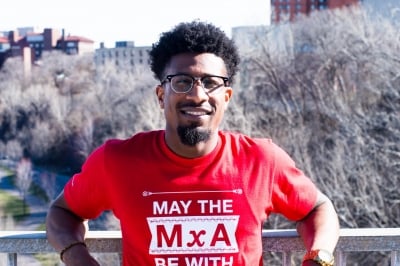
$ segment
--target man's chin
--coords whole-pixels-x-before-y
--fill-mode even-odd
[[[207,142],[210,138],[211,134],[211,130],[209,129],[200,128],[199,126],[193,124],[189,126],[178,126],[177,130],[178,136],[179,136],[181,141],[184,145],[193,146],[194,146],[199,143],[203,142]]]

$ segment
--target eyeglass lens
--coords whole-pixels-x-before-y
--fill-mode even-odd
[[[189,92],[192,88],[196,80],[194,77],[187,75],[177,75],[171,78],[171,84],[173,89],[177,92],[183,93],[185,92]],[[214,76],[207,76],[200,78],[200,80],[203,88],[207,91],[209,91],[217,88],[224,85],[224,81],[223,78]]]

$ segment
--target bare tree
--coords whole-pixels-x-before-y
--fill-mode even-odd
[[[300,168],[304,170],[333,201],[337,209],[342,227],[400,227],[400,193],[398,187],[400,180],[400,40],[400,26],[386,18],[372,17],[362,9],[350,8],[331,11],[315,12],[292,23],[272,26],[264,31],[259,31],[253,40],[242,42],[245,47],[240,47],[242,61],[237,79],[233,85],[234,95],[224,121],[223,128],[243,132],[256,137],[270,137],[293,157]],[[154,95],[154,88],[157,83],[148,68],[122,71],[111,65],[95,68],[91,59],[50,53],[44,56],[42,66],[35,68],[29,82],[23,81],[22,66],[15,60],[7,61],[0,73],[0,152],[12,158],[20,158],[25,148],[31,152],[31,159],[42,164],[58,163],[60,167],[66,167],[77,158],[81,161],[96,147],[109,138],[125,138],[138,131],[163,127],[164,119]],[[354,259],[354,265],[385,265],[384,259],[378,262],[379,256],[369,255]],[[278,216],[272,216],[264,226],[271,228],[287,228],[295,226]],[[68,155],[65,150],[79,151]]]
[[[300,168],[304,170],[333,201],[339,214],[341,226],[350,228],[365,227],[400,227],[399,204],[400,193],[397,188],[400,181],[400,141],[400,62],[399,58],[400,51],[399,28],[388,19],[371,17],[364,10],[351,8],[324,12],[316,12],[291,24],[278,25],[269,32],[277,31],[288,38],[279,43],[276,34],[266,34],[260,37],[259,49],[250,48],[253,52],[245,56],[246,65],[242,67],[250,77],[241,80],[239,91],[235,94],[240,94],[239,103],[246,108],[245,115],[252,121],[246,124],[251,134],[270,136],[294,157]],[[349,259],[352,265],[385,265],[387,258],[369,254]],[[265,226],[271,228],[294,227],[279,217],[272,217]],[[227,120],[239,120],[236,116]]]
[[[49,205],[51,201],[55,199],[57,193],[56,178],[56,174],[52,172],[44,172],[40,174],[40,179],[42,188],[45,190],[48,199]]]
[[[23,199],[23,213],[25,216],[26,212],[26,203],[27,205],[26,198],[27,194],[32,182],[32,166],[31,161],[28,157],[23,157],[18,163],[16,167],[16,185],[18,188],[20,192]]]

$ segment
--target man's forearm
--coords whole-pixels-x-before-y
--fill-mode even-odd
[[[86,227],[84,221],[69,211],[61,207],[55,206],[50,206],[46,219],[46,231],[48,240],[53,247],[58,251],[62,250],[67,246],[74,242],[81,241],[83,242],[86,231]]]
[[[333,205],[330,200],[323,196],[322,197],[322,203],[317,206],[309,215],[302,220],[298,222],[297,226],[297,230],[299,234],[302,239],[307,250],[324,249],[333,252],[337,243],[339,236],[339,224],[337,215]]]
[[[60,259],[67,265],[81,266],[99,265],[95,259],[90,254],[84,242],[84,239],[87,228],[85,221],[64,208],[56,205],[52,205],[49,210],[46,220],[46,229],[48,241],[60,254]]]

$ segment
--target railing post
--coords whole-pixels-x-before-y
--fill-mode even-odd
[[[291,252],[283,252],[283,258],[282,265],[285,266],[291,266],[291,256],[292,256]]]
[[[8,256],[8,259],[7,266],[17,266],[17,253],[8,253],[7,258]]]
[[[392,251],[391,254],[391,266],[400,266],[400,251]]]
[[[340,266],[346,266],[347,256],[347,254],[346,253],[341,251],[337,251],[336,253],[335,251],[335,265]]]

